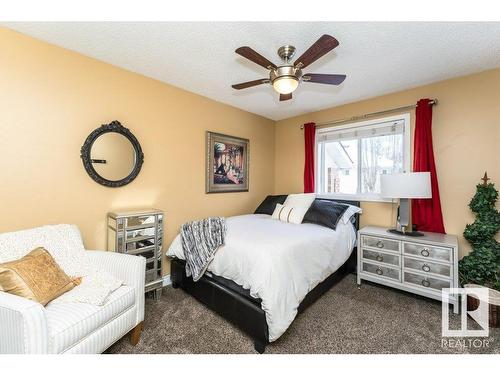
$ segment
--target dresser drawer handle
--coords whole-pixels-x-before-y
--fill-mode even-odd
[[[377,268],[376,273],[379,275],[383,275],[383,272],[381,268]]]
[[[421,283],[424,287],[428,287],[430,286],[430,282],[429,281],[424,279],[424,281],[423,279]]]
[[[428,257],[430,254],[428,249],[426,248],[425,248],[421,251],[421,255],[425,257]]]
[[[422,270],[425,272],[430,272],[430,267],[426,264],[425,264],[422,266]]]
[[[377,247],[380,248],[384,248],[384,244],[383,241],[379,240],[377,243]]]
[[[376,260],[380,262],[383,262],[383,258],[384,259],[382,255],[378,254],[376,257]]]

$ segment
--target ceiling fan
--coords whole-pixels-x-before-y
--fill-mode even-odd
[[[236,53],[265,68],[270,70],[269,78],[265,78],[232,85],[233,88],[238,90],[268,83],[272,84],[274,90],[280,94],[280,101],[283,101],[292,99],[292,93],[298,86],[301,81],[306,82],[336,85],[341,84],[345,79],[347,75],[335,74],[319,74],[309,73],[303,74],[302,70],[321,57],[338,46],[339,42],[334,37],[324,34],[292,64],[290,60],[292,59],[295,53],[295,47],[288,45],[283,46],[278,49],[278,54],[285,64],[278,66],[265,58],[248,46],[244,46],[235,50]]]

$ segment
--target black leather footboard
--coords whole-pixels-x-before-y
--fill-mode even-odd
[[[195,283],[191,277],[187,277],[185,271],[185,261],[173,258],[171,261],[171,276],[172,286],[176,288],[180,287],[199,301],[231,322],[236,325],[254,339],[254,348],[260,353],[265,352],[265,346],[269,343],[268,329],[265,314],[258,301],[253,300],[247,296],[241,294],[207,276],[203,276]],[[298,308],[299,313],[303,311],[343,278],[346,274],[355,272],[356,268],[356,247],[352,253],[349,259],[335,272],[309,292],[301,303]]]
[[[191,277],[187,277],[185,271],[185,262],[177,259],[171,259],[171,280],[174,288],[180,287],[208,307],[236,325],[254,339],[256,350],[263,352],[266,344],[269,342],[268,337],[268,330],[265,313],[258,304],[210,278],[205,275],[195,283]],[[260,345],[261,351],[257,349]]]

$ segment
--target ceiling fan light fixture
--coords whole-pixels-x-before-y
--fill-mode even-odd
[[[304,76],[302,70],[338,46],[339,42],[332,36],[324,34],[299,57],[293,62],[291,62],[295,52],[295,47],[288,45],[283,46],[278,49],[278,55],[283,60],[283,65],[278,66],[273,63],[249,47],[245,46],[237,48],[235,52],[249,60],[269,70],[269,79],[264,78],[232,85],[234,89],[239,90],[263,84],[271,83],[275,91],[280,94],[279,97],[280,102],[292,99],[292,94],[297,88],[301,82],[309,82],[318,84],[339,85],[345,80],[346,76],[342,74],[322,74],[308,73]]]
[[[285,77],[279,77],[275,79],[272,83],[274,90],[280,94],[289,94],[296,90],[298,86],[299,82],[297,78],[295,77],[287,76],[283,76]]]

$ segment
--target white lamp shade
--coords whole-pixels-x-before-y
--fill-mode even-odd
[[[431,198],[432,196],[430,176],[430,172],[415,172],[413,173],[385,174],[381,174],[381,196],[387,198]]]

